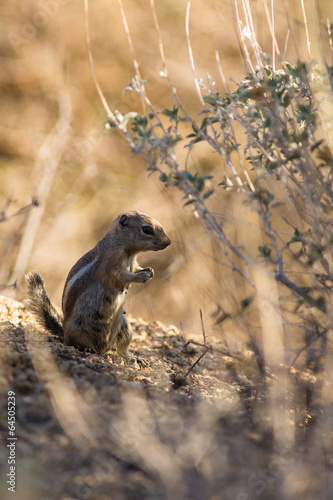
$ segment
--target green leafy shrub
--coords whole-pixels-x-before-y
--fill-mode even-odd
[[[202,108],[196,116],[188,114],[169,79],[161,51],[161,56],[165,69],[161,76],[168,81],[171,90],[172,106],[160,109],[151,103],[138,70],[127,90],[135,92],[143,103],[144,114],[110,112],[108,126],[120,128],[134,153],[145,160],[149,174],[155,173],[167,189],[181,190],[185,210],[191,209],[210,237],[214,250],[211,257],[217,264],[238,276],[238,305],[232,310],[226,310],[219,297],[215,297],[215,324],[223,328],[227,322],[236,333],[241,320],[249,340],[243,344],[243,353],[222,350],[238,363],[238,372],[232,362],[232,373],[243,392],[244,384],[241,374],[248,376],[246,351],[250,352],[262,377],[289,381],[285,387],[295,386],[303,394],[305,389],[307,415],[319,399],[328,359],[329,342],[332,332],[333,250],[333,155],[330,141],[331,123],[324,123],[323,110],[332,105],[333,67],[324,62],[324,70],[314,61],[292,63],[281,61],[280,69],[273,69],[252,36],[253,50],[258,65],[255,71],[248,56],[248,73],[240,83],[233,82],[233,89],[224,81],[226,92],[219,92],[208,74],[206,83],[194,78]],[[239,243],[225,227],[223,213],[219,212],[225,196],[238,198],[257,218],[254,239],[258,239],[256,250]],[[186,148],[190,154],[200,143],[205,143],[220,160],[219,168],[207,174],[179,162],[179,147]],[[224,293],[231,294],[230,285],[226,284]],[[279,388],[273,401],[279,400]]]
[[[143,116],[133,112],[117,118],[126,126],[126,133],[130,135],[132,151],[146,159],[148,171],[158,173],[161,181],[168,188],[178,188],[183,192],[184,206],[190,205],[233,268],[256,290],[256,286],[244,266],[235,263],[235,257],[247,267],[264,270],[291,293],[297,312],[302,307],[301,319],[293,317],[294,326],[309,329],[313,321],[314,310],[325,315],[330,308],[333,282],[332,253],[333,230],[331,217],[333,206],[333,155],[324,135],[313,90],[314,71],[311,66],[300,62],[294,65],[285,62],[279,71],[265,65],[263,73],[248,74],[235,90],[222,95],[215,91],[211,80],[204,88],[203,107],[198,120],[186,114],[180,103],[169,109],[159,110],[150,105],[149,113]],[[242,193],[243,200],[258,214],[266,240],[263,245],[258,245],[258,256],[249,255],[246,248],[235,246],[225,233],[219,218],[209,205],[212,195],[222,198],[224,189]],[[191,172],[178,163],[175,147],[180,141],[187,148],[192,149],[201,141],[208,143],[214,152],[220,155],[225,173],[222,182],[217,182],[215,176]],[[278,198],[275,192],[277,184],[281,185],[292,208],[283,220],[291,231],[284,238],[276,227],[276,220],[280,220],[279,209],[287,202]],[[328,328],[327,319],[316,317],[316,328],[311,330],[311,342],[325,338]],[[288,277],[287,268],[296,269],[306,277],[306,286]],[[191,128],[190,133],[179,130],[184,121]],[[136,87],[140,96],[145,96],[144,83]],[[237,138],[239,128],[243,129],[245,141]],[[241,168],[236,169],[234,158],[236,154]],[[295,210],[302,224],[295,223]]]

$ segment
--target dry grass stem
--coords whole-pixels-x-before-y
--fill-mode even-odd
[[[38,210],[34,210],[29,213],[21,241],[18,255],[10,277],[9,282],[16,280],[21,280],[22,276],[27,268],[27,264],[30,258],[37,233],[46,207],[48,198],[52,187],[55,175],[69,136],[69,130],[71,118],[71,103],[69,95],[65,92],[61,92],[58,97],[59,115],[58,121],[46,138],[38,152],[35,165],[35,192],[34,196],[37,201],[39,206]]]
[[[185,27],[185,31],[187,40],[188,52],[192,71],[194,79],[196,91],[200,101],[202,107],[204,108],[204,102],[202,98],[199,82],[196,72],[193,54],[190,37],[189,25],[190,13],[190,9],[191,3],[189,2],[188,1],[186,10]]]
[[[95,87],[101,102],[104,108],[108,118],[114,122],[116,122],[116,118],[114,114],[109,107],[97,78],[95,70],[94,61],[92,53],[91,42],[90,30],[89,21],[89,0],[84,0],[85,16],[85,29],[87,49],[90,67]]]

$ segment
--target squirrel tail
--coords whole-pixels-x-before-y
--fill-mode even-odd
[[[30,308],[37,318],[38,322],[52,334],[59,336],[62,338],[64,337],[63,324],[63,319],[51,302],[47,294],[44,281],[39,272],[31,272],[26,275],[26,280],[29,299],[30,304]]]

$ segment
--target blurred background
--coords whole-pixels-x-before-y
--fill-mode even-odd
[[[116,216],[123,211],[138,210],[149,214],[161,223],[172,240],[172,245],[164,252],[142,255],[139,262],[155,268],[155,279],[143,286],[132,286],[126,310],[135,317],[183,326],[190,334],[201,334],[199,309],[203,311],[207,335],[219,334],[212,318],[222,305],[226,310],[237,306],[237,277],[214,262],[214,250],[205,232],[193,215],[190,207],[183,208],[180,193],[164,189],[157,176],[148,176],[143,161],[133,156],[120,132],[104,130],[106,115],[93,84],[86,47],[83,0],[1,0],[0,11],[0,202],[3,220],[0,226],[0,286],[18,283],[18,289],[4,288],[1,292],[19,300],[25,299],[23,276],[27,270],[38,269],[44,276],[51,299],[59,306],[66,276],[72,265],[102,237]],[[117,1],[95,0],[90,5],[91,44],[97,76],[110,108],[124,113],[135,110],[142,114],[140,102],[132,92],[122,92],[134,75],[131,56]],[[191,4],[190,33],[197,74],[205,80],[208,72],[223,95],[225,91],[216,62],[217,50],[227,80],[241,81],[245,74],[237,33],[234,1],[197,0]],[[195,115],[200,109],[189,58],[185,30],[186,0],[165,0],[156,6],[170,78],[188,112]],[[172,107],[169,88],[160,76],[162,68],[149,0],[127,0],[124,5],[136,55],[149,97],[159,108]],[[292,63],[308,56],[302,4],[299,0],[273,3],[276,38],[287,60]],[[237,198],[225,191],[215,200],[227,231],[232,232],[239,244],[259,246],[261,240],[256,240],[255,221]],[[226,173],[220,158],[205,145],[199,145],[190,153],[180,144],[177,149],[179,161],[192,170],[222,178]],[[332,0],[318,0],[315,10],[313,2],[305,1],[312,57],[320,57],[317,41],[318,30],[326,31],[326,20],[332,13]],[[263,1],[251,2],[258,42],[268,55],[272,53],[272,43]],[[39,206],[10,217],[37,198]]]

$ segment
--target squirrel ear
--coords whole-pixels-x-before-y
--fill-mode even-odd
[[[123,227],[128,225],[128,218],[126,214],[123,214],[120,218],[119,222]]]

